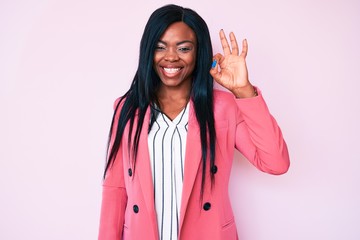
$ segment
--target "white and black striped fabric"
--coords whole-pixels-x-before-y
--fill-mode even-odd
[[[184,172],[184,167],[186,140],[187,135],[189,112],[189,102],[187,105],[172,122],[165,114],[160,112],[149,133],[148,138],[148,142],[150,157],[154,187],[155,206],[157,215],[157,220],[160,240],[176,240],[178,237],[180,214],[180,208],[182,192]]]

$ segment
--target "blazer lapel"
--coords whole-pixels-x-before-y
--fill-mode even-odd
[[[194,183],[197,175],[198,169],[200,165],[201,155],[201,151],[198,149],[201,149],[200,138],[200,133],[192,101],[190,103],[189,119],[188,123],[189,126],[187,134],[186,150],[185,157],[185,165],[183,186],[182,195],[180,215],[180,229],[181,229],[184,219],[189,199],[191,192],[192,192]]]
[[[158,239],[158,233],[156,216],[154,200],[154,189],[151,170],[150,162],[150,158],[148,146],[148,129],[150,118],[150,108],[148,107],[144,120],[142,130],[139,141],[139,146],[137,158],[136,163],[135,176],[139,182],[144,199],[147,210],[152,220],[147,224],[152,224],[153,226],[155,238],[153,239]]]

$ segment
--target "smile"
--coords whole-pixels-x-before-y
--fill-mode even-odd
[[[166,73],[168,73],[172,74],[177,72],[181,70],[181,68],[164,68],[166,67],[163,68]]]

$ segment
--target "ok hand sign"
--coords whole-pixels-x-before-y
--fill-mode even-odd
[[[248,44],[245,38],[242,42],[242,50],[239,56],[239,52],[238,44],[236,38],[233,32],[230,33],[230,37],[231,49],[227,40],[223,30],[221,30],[219,35],[224,53],[224,55],[218,53],[213,57],[214,61],[210,73],[215,80],[217,82],[224,87],[231,91],[236,97],[241,98],[251,97],[256,96],[256,93],[248,78],[248,73],[245,59],[248,51]]]

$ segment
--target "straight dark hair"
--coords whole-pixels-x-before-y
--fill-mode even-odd
[[[175,5],[166,5],[154,11],[150,17],[145,27],[140,44],[140,50],[138,67],[130,88],[120,99],[116,107],[112,121],[108,141],[107,161],[105,169],[104,178],[109,168],[114,162],[119,149],[124,132],[125,126],[129,123],[129,127],[128,146],[132,146],[134,172],[139,140],[147,108],[151,106],[151,121],[147,132],[149,132],[154,122],[155,117],[157,113],[153,106],[157,101],[157,91],[161,82],[158,75],[153,68],[153,61],[155,48],[160,38],[168,27],[175,22],[183,22],[189,26],[196,34],[197,44],[196,65],[193,73],[192,86],[190,98],[193,102],[197,120],[200,128],[200,134],[202,158],[202,175],[201,196],[204,190],[208,153],[210,151],[210,169],[214,168],[215,154],[215,143],[216,135],[214,123],[213,100],[213,80],[209,72],[211,67],[213,54],[211,41],[209,31],[206,23],[195,11]],[[135,119],[137,120],[135,134],[132,134]],[[116,122],[116,116],[121,104],[121,108],[118,121]],[[210,171],[212,185],[214,181],[214,174]],[[115,130],[115,140],[111,139],[114,132]]]

